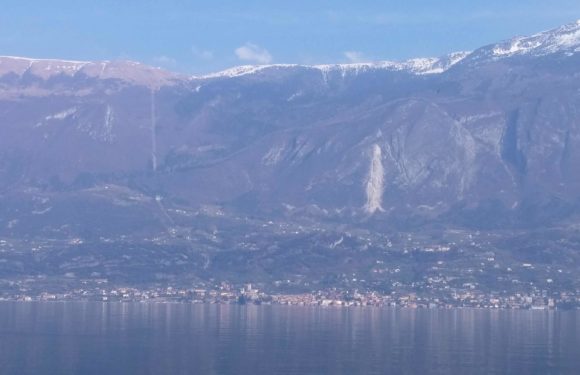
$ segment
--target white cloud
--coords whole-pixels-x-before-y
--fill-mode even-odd
[[[365,62],[366,60],[364,54],[358,51],[346,51],[345,50],[344,55],[350,63],[356,63]]]
[[[201,49],[195,46],[192,47],[192,52],[194,56],[198,59],[205,60],[212,60],[214,57],[213,51]]]
[[[243,61],[248,61],[260,64],[267,64],[272,61],[272,57],[270,53],[265,49],[257,45],[250,43],[246,43],[246,44],[235,49],[235,53],[238,58]]]
[[[161,56],[157,56],[153,57],[153,62],[157,65],[161,67],[167,68],[171,68],[175,66],[178,62],[176,60],[170,57],[163,55],[159,55]]]

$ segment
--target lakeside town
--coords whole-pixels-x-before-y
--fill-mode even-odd
[[[309,227],[281,224],[270,231],[248,231],[239,243],[240,232],[221,232],[219,241],[231,241],[234,245],[228,250],[220,250],[200,242],[199,246],[187,246],[178,238],[169,237],[135,244],[128,240],[116,241],[105,239],[93,242],[76,239],[62,240],[0,238],[0,301],[75,301],[287,305],[310,306],[360,306],[424,308],[541,309],[571,310],[580,308],[580,285],[577,278],[578,248],[580,241],[569,231],[550,231],[538,238],[525,232],[507,233],[451,230],[439,233],[396,233],[388,235],[365,231],[338,232],[314,226]],[[517,251],[523,245],[527,251]]]
[[[511,294],[485,293],[474,290],[458,290],[436,296],[430,296],[413,293],[395,292],[384,294],[372,291],[363,292],[334,289],[292,294],[267,293],[249,283],[239,287],[226,283],[222,283],[218,288],[200,288],[159,287],[149,288],[121,287],[109,288],[103,285],[95,288],[79,288],[59,293],[40,292],[36,293],[28,293],[0,294],[0,301],[87,301],[110,302],[184,303],[280,305],[312,306],[360,307],[365,306],[415,308],[460,308],[550,310],[557,309],[567,310],[580,309],[580,300],[577,293],[551,293],[544,291]]]

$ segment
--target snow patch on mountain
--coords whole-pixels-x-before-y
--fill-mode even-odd
[[[55,120],[63,120],[73,115],[77,112],[77,108],[73,107],[51,115],[46,116],[45,119],[46,121]]]
[[[298,67],[301,65],[293,64],[273,64],[271,65],[251,65],[239,66],[228,69],[218,72],[212,73],[205,75],[197,77],[192,77],[195,79],[201,79],[224,78],[230,78],[242,76],[256,73],[266,69],[279,68],[287,68]]]
[[[329,248],[333,249],[340,245],[344,242],[344,236],[341,236],[339,239],[330,244]]]
[[[467,56],[470,52],[457,52],[441,58],[418,58],[400,62],[386,61],[366,63],[341,64],[323,65],[311,66],[311,68],[317,69],[326,74],[338,71],[344,77],[350,74],[356,75],[361,72],[374,70],[403,71],[418,75],[431,74],[439,74],[444,72]]]
[[[262,159],[262,163],[265,165],[270,166],[277,164],[282,158],[283,155],[285,151],[285,147],[283,145],[279,146],[273,146],[266,154]]]

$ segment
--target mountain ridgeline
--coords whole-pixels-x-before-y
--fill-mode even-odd
[[[111,237],[191,228],[200,217],[241,217],[264,220],[301,220],[360,226],[380,230],[428,227],[503,228],[528,228],[572,224],[580,215],[580,21],[550,31],[436,59],[414,59],[405,62],[307,66],[295,65],[247,66],[201,77],[189,77],[130,62],[81,62],[2,57],[0,63],[0,235],[14,237]]]

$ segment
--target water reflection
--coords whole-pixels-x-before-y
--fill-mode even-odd
[[[574,312],[537,311],[417,310],[361,308],[345,309],[268,306],[203,305],[124,303],[0,303],[0,374],[328,374],[373,374],[396,373],[422,374],[475,373],[495,374],[514,373],[580,373],[580,363],[578,314]]]

